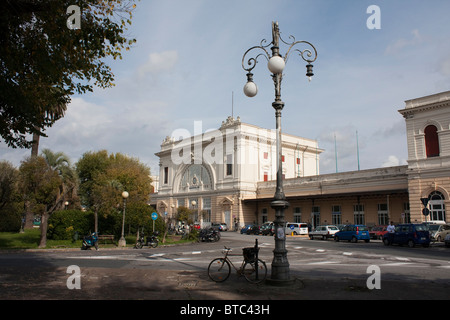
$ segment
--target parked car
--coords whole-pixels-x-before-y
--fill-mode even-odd
[[[382,240],[384,234],[387,233],[387,225],[376,225],[378,226],[374,226],[369,232],[370,238],[373,239],[378,240],[378,239]]]
[[[410,247],[414,247],[415,245],[420,244],[424,246],[424,247],[428,247],[430,243],[430,234],[428,230],[428,226],[424,224],[400,224],[395,227],[395,233],[386,233],[383,237],[383,242],[385,245],[400,244],[406,244]]]
[[[295,235],[307,235],[308,233],[308,225],[305,223],[299,223],[287,222],[286,225],[285,230],[285,234],[289,234],[293,233]]]
[[[228,229],[226,223],[212,223],[211,225],[211,229],[212,228],[219,231],[227,231]]]
[[[272,236],[274,233],[274,226],[273,222],[266,222],[261,226],[260,231],[262,235],[268,235]]]
[[[447,235],[444,240],[445,244],[446,247],[449,248],[450,248],[450,234],[447,234]]]
[[[248,235],[253,234],[258,235],[260,232],[260,227],[258,225],[252,224],[254,225],[246,225],[241,229],[240,233],[243,234],[245,234],[244,233]]]
[[[326,225],[322,226],[317,226],[313,231],[309,232],[309,236],[312,241],[315,238],[320,238],[323,240],[325,240],[329,238],[333,238],[335,234],[339,231],[338,227],[334,225]]]
[[[430,234],[431,240],[439,242],[444,241],[445,237],[449,234],[450,234],[450,225],[444,224],[429,224],[428,226]]]
[[[342,230],[336,233],[335,232],[334,239],[335,241],[346,240],[353,242],[357,242],[359,240],[363,240],[366,242],[370,242],[370,237],[368,227],[364,225],[346,225]]]

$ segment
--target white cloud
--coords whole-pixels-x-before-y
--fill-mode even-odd
[[[397,156],[393,155],[390,155],[386,161],[382,164],[382,167],[390,167],[394,166],[405,165],[407,164],[405,160],[400,160]]]
[[[152,53],[148,56],[148,60],[142,65],[138,69],[138,74],[140,78],[144,77],[148,74],[157,74],[161,72],[167,72],[173,70],[178,61],[178,52],[174,50],[169,51],[165,51],[158,53]]]

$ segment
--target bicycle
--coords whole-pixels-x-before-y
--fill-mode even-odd
[[[267,275],[267,268],[265,262],[257,258],[259,249],[257,246],[249,248],[243,248],[243,253],[244,259],[239,269],[236,267],[228,257],[231,256],[242,256],[238,254],[229,254],[233,250],[230,248],[224,247],[224,258],[217,258],[211,261],[208,267],[208,275],[210,279],[216,282],[224,282],[230,276],[231,270],[231,265],[234,268],[239,276],[243,275],[248,282],[255,283],[259,283],[265,280]]]

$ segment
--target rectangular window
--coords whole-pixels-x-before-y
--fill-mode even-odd
[[[264,152],[263,157],[265,158],[263,159],[268,159],[268,152]]]
[[[301,208],[299,207],[295,207],[294,210],[294,222],[296,223],[300,223],[301,221]]]
[[[264,181],[268,181],[268,172],[264,172]]]
[[[168,173],[169,169],[168,167],[164,167],[164,184],[168,184]]]
[[[296,164],[299,165],[301,164],[300,158],[296,158]]]
[[[387,204],[385,203],[381,204],[378,204],[378,224],[381,225],[387,225],[389,224],[389,220]]]
[[[316,226],[320,225],[320,207],[318,206],[313,206],[312,209],[312,224],[313,228],[318,227]]]
[[[228,154],[227,156],[226,171],[226,175],[228,176],[232,175],[233,171],[233,156],[232,154]]]
[[[333,205],[332,208],[332,224],[339,225],[337,224],[342,224],[342,220],[341,207],[340,205]]]
[[[263,208],[261,211],[261,222],[262,224],[268,221],[268,210],[267,208]]]
[[[410,212],[410,207],[409,202],[407,202],[403,204],[403,207],[404,211],[402,215],[402,219],[403,223],[411,223]]]
[[[365,223],[364,210],[364,205],[360,204],[356,204],[358,205],[354,205],[354,223],[357,224],[363,224]]]
[[[211,222],[211,198],[203,198],[202,201],[202,214],[203,222]]]
[[[282,155],[282,162],[285,162],[285,157],[286,156]]]

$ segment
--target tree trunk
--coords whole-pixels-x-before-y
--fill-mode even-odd
[[[49,214],[50,213],[46,212],[42,214],[40,228],[41,232],[41,236],[40,241],[39,248],[45,248],[47,244],[46,245],[47,240],[47,236],[48,222]]]
[[[33,213],[30,201],[26,200],[24,204],[25,218],[24,229],[32,229],[34,225],[34,213]]]
[[[40,135],[36,133],[33,133],[33,141],[31,151],[31,156],[33,157],[38,156],[38,152],[39,146]]]
[[[94,216],[94,232],[96,232],[98,236],[98,207],[95,207]]]

